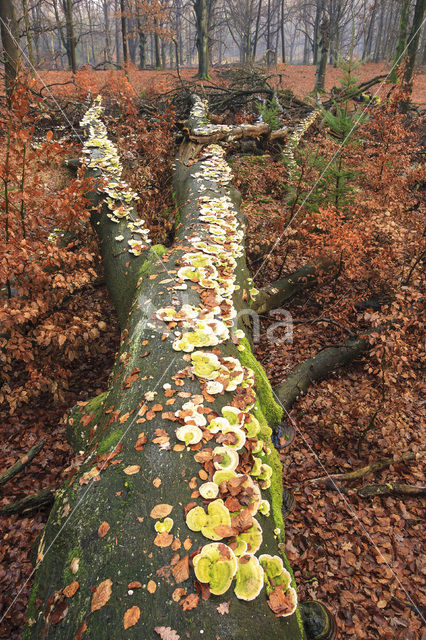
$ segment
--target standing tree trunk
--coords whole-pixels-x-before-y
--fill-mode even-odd
[[[411,0],[403,0],[401,8],[398,36],[397,41],[393,62],[393,66],[388,80],[392,82],[397,82],[397,69],[401,62],[405,48],[407,39],[408,23]]]
[[[181,215],[173,248],[148,248],[145,231],[135,223],[132,194],[120,189],[114,148],[106,139],[97,102],[83,120],[92,129],[85,162],[94,170],[100,165],[110,193],[107,203],[97,191],[92,194],[93,205],[104,204],[93,212],[93,224],[99,237],[106,278],[122,329],[122,341],[107,392],[72,411],[68,421],[69,437],[75,450],[84,451],[80,465],[59,493],[38,545],[36,578],[28,609],[26,640],[69,640],[77,637],[86,640],[184,638],[211,640],[304,640],[304,633],[294,585],[285,553],[282,507],[282,467],[271,441],[271,427],[281,421],[282,411],[275,403],[269,383],[243,334],[242,314],[250,287],[243,246],[245,220],[239,209],[239,195],[230,185],[230,170],[221,147],[186,144],[176,162],[175,191]],[[197,98],[187,128],[205,127],[206,106]],[[123,201],[114,200],[110,191],[122,193]],[[111,171],[105,168],[105,157],[111,159]]]
[[[324,91],[325,79],[330,39],[329,33],[330,31],[330,22],[326,17],[321,24],[320,29],[320,54],[316,69],[316,77],[314,90],[320,92]]]
[[[209,63],[208,40],[208,23],[207,4],[206,0],[194,0],[194,8],[196,19],[196,33],[197,31],[196,41],[198,56],[198,77],[202,79],[208,79],[209,75]]]
[[[381,58],[381,50],[383,33],[383,29],[385,10],[385,5],[383,0],[379,0],[380,2],[380,14],[378,27],[376,37],[376,41],[374,55],[374,62],[378,62]]]
[[[286,55],[285,32],[285,0],[281,0],[281,19],[280,23],[281,39],[281,52],[282,62],[286,64]]]
[[[121,23],[122,41],[123,63],[123,68],[126,69],[127,74],[128,58],[128,53],[127,30],[127,26],[125,8],[125,0],[120,0],[120,11]]]
[[[25,28],[25,32],[27,44],[27,51],[30,70],[31,75],[34,75],[35,59],[34,61],[33,45],[31,29],[30,21],[29,17],[28,0],[22,0],[22,9],[24,21]]]
[[[407,84],[411,84],[419,42],[423,20],[426,8],[426,0],[416,0],[413,21],[408,41],[407,52],[407,62],[404,79]]]
[[[10,105],[10,98],[14,87],[18,69],[19,59],[17,25],[13,3],[8,0],[0,0],[0,30],[3,49],[4,77],[5,86],[8,102]]]
[[[142,21],[139,12],[137,15],[137,26],[139,37],[139,68],[143,70],[146,66],[146,35],[143,29]]]
[[[377,11],[378,0],[374,0],[374,3],[371,12],[367,34],[364,44],[363,52],[362,56],[362,60],[365,61],[368,59],[371,54],[375,22]]]
[[[256,52],[259,39],[260,23],[261,14],[262,6],[262,0],[259,0],[256,20],[256,24],[254,40],[253,45],[253,62],[255,62],[256,56]]]
[[[159,70],[162,67],[161,54],[160,39],[158,31],[158,23],[156,19],[154,21],[155,28],[156,30],[154,34],[154,39],[155,61],[155,68]]]
[[[74,28],[72,10],[72,0],[63,0],[63,8],[65,17],[66,37],[65,42],[69,66],[73,73],[76,73],[76,41],[74,33]]]

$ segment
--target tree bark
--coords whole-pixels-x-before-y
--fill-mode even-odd
[[[398,34],[397,42],[393,62],[393,67],[389,76],[389,81],[393,82],[397,82],[397,70],[402,60],[402,58],[406,44],[407,39],[408,23],[411,0],[403,0],[401,10]]]
[[[33,49],[33,45],[31,29],[29,15],[28,4],[28,0],[22,0],[22,7],[25,29],[25,33],[27,44],[27,49],[28,59],[30,70],[31,75],[34,75],[34,69],[35,63]]]
[[[314,90],[320,92],[324,91],[325,79],[327,64],[328,54],[330,43],[330,22],[326,17],[321,24],[320,31],[321,36],[319,49],[320,53],[316,69],[316,77]]]
[[[426,8],[426,0],[416,0],[413,21],[408,41],[407,52],[407,63],[404,77],[406,84],[411,84],[419,42],[424,15]]]
[[[265,588],[251,602],[235,597],[233,585],[221,595],[208,595],[207,585],[194,582],[193,556],[212,539],[188,528],[185,515],[190,506],[207,504],[197,491],[201,481],[211,480],[215,464],[225,461],[219,453],[211,462],[211,451],[221,440],[206,428],[213,416],[221,414],[223,405],[236,407],[240,425],[249,410],[259,421],[261,431],[239,450],[237,470],[253,488],[263,483],[262,495],[271,505],[270,516],[257,515],[263,537],[259,553],[280,556],[289,569],[284,552],[284,527],[282,517],[282,467],[270,440],[273,425],[281,421],[282,411],[273,401],[272,392],[263,370],[251,354],[249,342],[238,333],[234,311],[242,310],[249,285],[242,242],[246,223],[239,209],[239,194],[229,185],[229,170],[220,147],[211,146],[185,164],[180,158],[191,155],[183,147],[176,162],[174,186],[181,217],[171,249],[150,248],[142,241],[136,256],[130,252],[127,237],[131,216],[116,223],[112,219],[117,203],[110,209],[100,193],[90,195],[103,206],[92,220],[101,240],[106,279],[123,326],[122,342],[106,393],[72,412],[67,423],[72,447],[85,451],[82,465],[59,493],[38,546],[38,569],[28,611],[26,638],[104,640],[111,638],[157,640],[156,627],[172,628],[182,638],[265,640],[303,640],[304,634],[299,610],[287,617],[276,617],[269,607]],[[194,352],[179,350],[177,333],[192,337],[198,348],[219,375],[215,389],[199,376],[209,373],[197,369]],[[271,485],[246,474],[251,468],[249,449],[264,447],[258,455],[272,470]],[[215,270],[208,266],[202,285],[192,269],[192,282],[180,270],[195,252],[205,264],[216,264]],[[202,426],[202,442],[184,447],[175,429],[192,422]],[[232,528],[214,529],[223,560],[231,558]],[[171,532],[155,533],[156,509],[173,519]],[[95,143],[88,147],[89,168],[95,169],[104,156]],[[198,99],[189,128],[205,123],[206,110]],[[103,133],[93,109],[85,119],[97,139]],[[222,302],[213,295],[208,280],[220,277]],[[200,218],[200,210],[207,206],[216,214],[218,225]],[[197,310],[197,328],[189,317],[186,329],[178,319]],[[247,516],[255,494],[248,492],[242,512]],[[244,596],[253,592],[256,582],[251,572]],[[229,601],[229,614],[221,616],[216,607]],[[201,330],[207,321],[217,328],[212,335]],[[216,233],[225,220],[226,236]],[[227,482],[220,484],[223,497]],[[227,569],[220,574],[226,583]],[[189,142],[189,148],[201,149]],[[242,375],[234,376],[242,366]]]
[[[37,493],[26,496],[25,497],[5,506],[0,509],[0,513],[4,515],[23,514],[36,509],[44,508],[53,504],[55,497],[55,487],[46,487]]]
[[[208,79],[209,75],[209,63],[208,40],[208,17],[206,0],[194,0],[194,8],[196,19],[196,24],[197,36],[196,40],[198,56],[198,77],[202,79]]]
[[[45,439],[43,439],[29,450],[28,453],[23,456],[15,463],[0,474],[0,487],[8,482],[19,473],[21,472],[24,467],[36,457],[43,447],[45,443]]]
[[[0,31],[3,48],[4,70],[4,79],[7,98],[9,103],[11,95],[13,91],[18,69],[19,55],[17,37],[17,25],[13,3],[8,0],[0,0]]]
[[[128,51],[127,32],[127,28],[125,8],[125,0],[120,0],[120,13],[121,23],[122,41],[123,63],[123,67],[127,70],[128,60]]]
[[[63,0],[63,7],[65,16],[66,36],[66,49],[68,58],[69,66],[72,72],[76,74],[76,41],[74,33],[74,27],[72,11],[72,0]]]
[[[308,264],[298,270],[292,274],[261,289],[252,304],[252,309],[259,314],[264,314],[271,310],[276,309],[284,302],[288,300],[305,288],[314,285],[317,281],[319,273],[325,273],[331,270],[333,264],[332,260],[326,261],[325,260],[316,264]]]

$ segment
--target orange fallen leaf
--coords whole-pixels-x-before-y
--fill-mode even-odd
[[[173,508],[173,506],[172,505],[164,504],[158,504],[151,510],[150,515],[152,518],[156,519],[160,519],[168,516],[171,512]]]
[[[158,534],[154,540],[154,544],[157,546],[162,547],[169,547],[173,540],[173,535],[170,534],[166,532],[163,532]]]
[[[162,483],[162,482],[160,478],[156,477],[153,481],[153,484],[155,488],[158,488]]]
[[[188,551],[192,546],[192,542],[190,538],[186,538],[183,544],[185,550]]]
[[[103,538],[106,535],[110,528],[110,525],[105,521],[103,522],[102,522],[98,529],[98,534],[99,538]]]
[[[193,593],[191,594],[190,594],[184,599],[182,603],[181,602],[184,611],[191,610],[197,607],[199,602],[199,597],[197,594]]]
[[[124,469],[124,473],[127,475],[133,475],[139,472],[140,470],[140,466],[138,465],[130,465]]]
[[[63,589],[63,594],[67,597],[69,598],[74,596],[74,595],[77,591],[79,587],[79,583],[77,581],[73,581]]]
[[[152,580],[149,580],[147,584],[147,589],[150,594],[156,593],[155,592],[157,588],[157,584]]]
[[[110,598],[112,591],[112,579],[107,579],[102,582],[96,587],[92,597],[91,606],[91,612],[98,610],[106,604]]]
[[[178,602],[183,596],[186,596],[186,591],[184,588],[180,587],[179,587],[175,589],[172,594],[172,599],[174,602]]]
[[[125,612],[124,615],[123,621],[124,629],[127,629],[135,625],[138,621],[140,617],[140,610],[138,606],[133,606]]]
[[[142,584],[138,581],[133,581],[128,584],[128,589],[132,589],[141,588],[142,586]]]
[[[83,621],[80,625],[77,630],[76,636],[75,636],[74,640],[82,640],[83,635],[84,633],[87,629],[87,625],[86,621]]]

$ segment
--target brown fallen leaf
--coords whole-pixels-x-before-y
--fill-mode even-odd
[[[51,614],[50,613],[49,619],[51,624],[57,624],[63,620],[66,616],[68,612],[68,604],[65,600],[61,600],[56,604],[55,608]]]
[[[189,578],[189,556],[185,556],[177,562],[173,568],[172,572],[176,582],[179,583],[184,581]]]
[[[170,535],[172,534],[165,532],[163,532],[158,534],[154,540],[154,544],[159,547],[166,547],[170,546],[173,540],[173,535]]]
[[[127,629],[135,625],[138,621],[140,617],[140,610],[138,606],[133,606],[127,610],[124,614],[123,622],[124,628],[125,629]]]
[[[220,615],[229,614],[229,611],[230,601],[222,603],[216,608]]]
[[[66,597],[70,598],[74,596],[74,595],[77,591],[79,587],[79,583],[77,581],[73,581],[63,589],[63,593]]]
[[[124,470],[124,473],[127,475],[133,475],[139,472],[140,470],[140,466],[138,465],[129,465],[131,466],[127,466]]]
[[[110,528],[110,525],[105,521],[103,522],[102,522],[98,529],[98,534],[99,538],[103,538],[106,535]]]
[[[161,640],[180,640],[180,637],[175,630],[173,630],[169,627],[160,626],[154,628],[154,631],[160,636]]]
[[[161,519],[168,516],[171,512],[173,508],[173,506],[172,505],[164,504],[158,504],[151,510],[150,515],[152,518],[157,519]]]
[[[77,630],[76,636],[75,636],[74,640],[82,640],[83,635],[84,633],[87,629],[87,625],[86,621],[83,621],[79,626]]]
[[[91,612],[98,610],[106,604],[110,598],[112,591],[112,579],[106,579],[97,586],[93,594],[91,604]]]

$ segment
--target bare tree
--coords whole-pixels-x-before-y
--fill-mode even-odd
[[[12,92],[14,87],[18,69],[19,59],[17,27],[14,5],[10,0],[0,0],[0,30],[3,47],[4,76],[6,92],[9,104]]]

